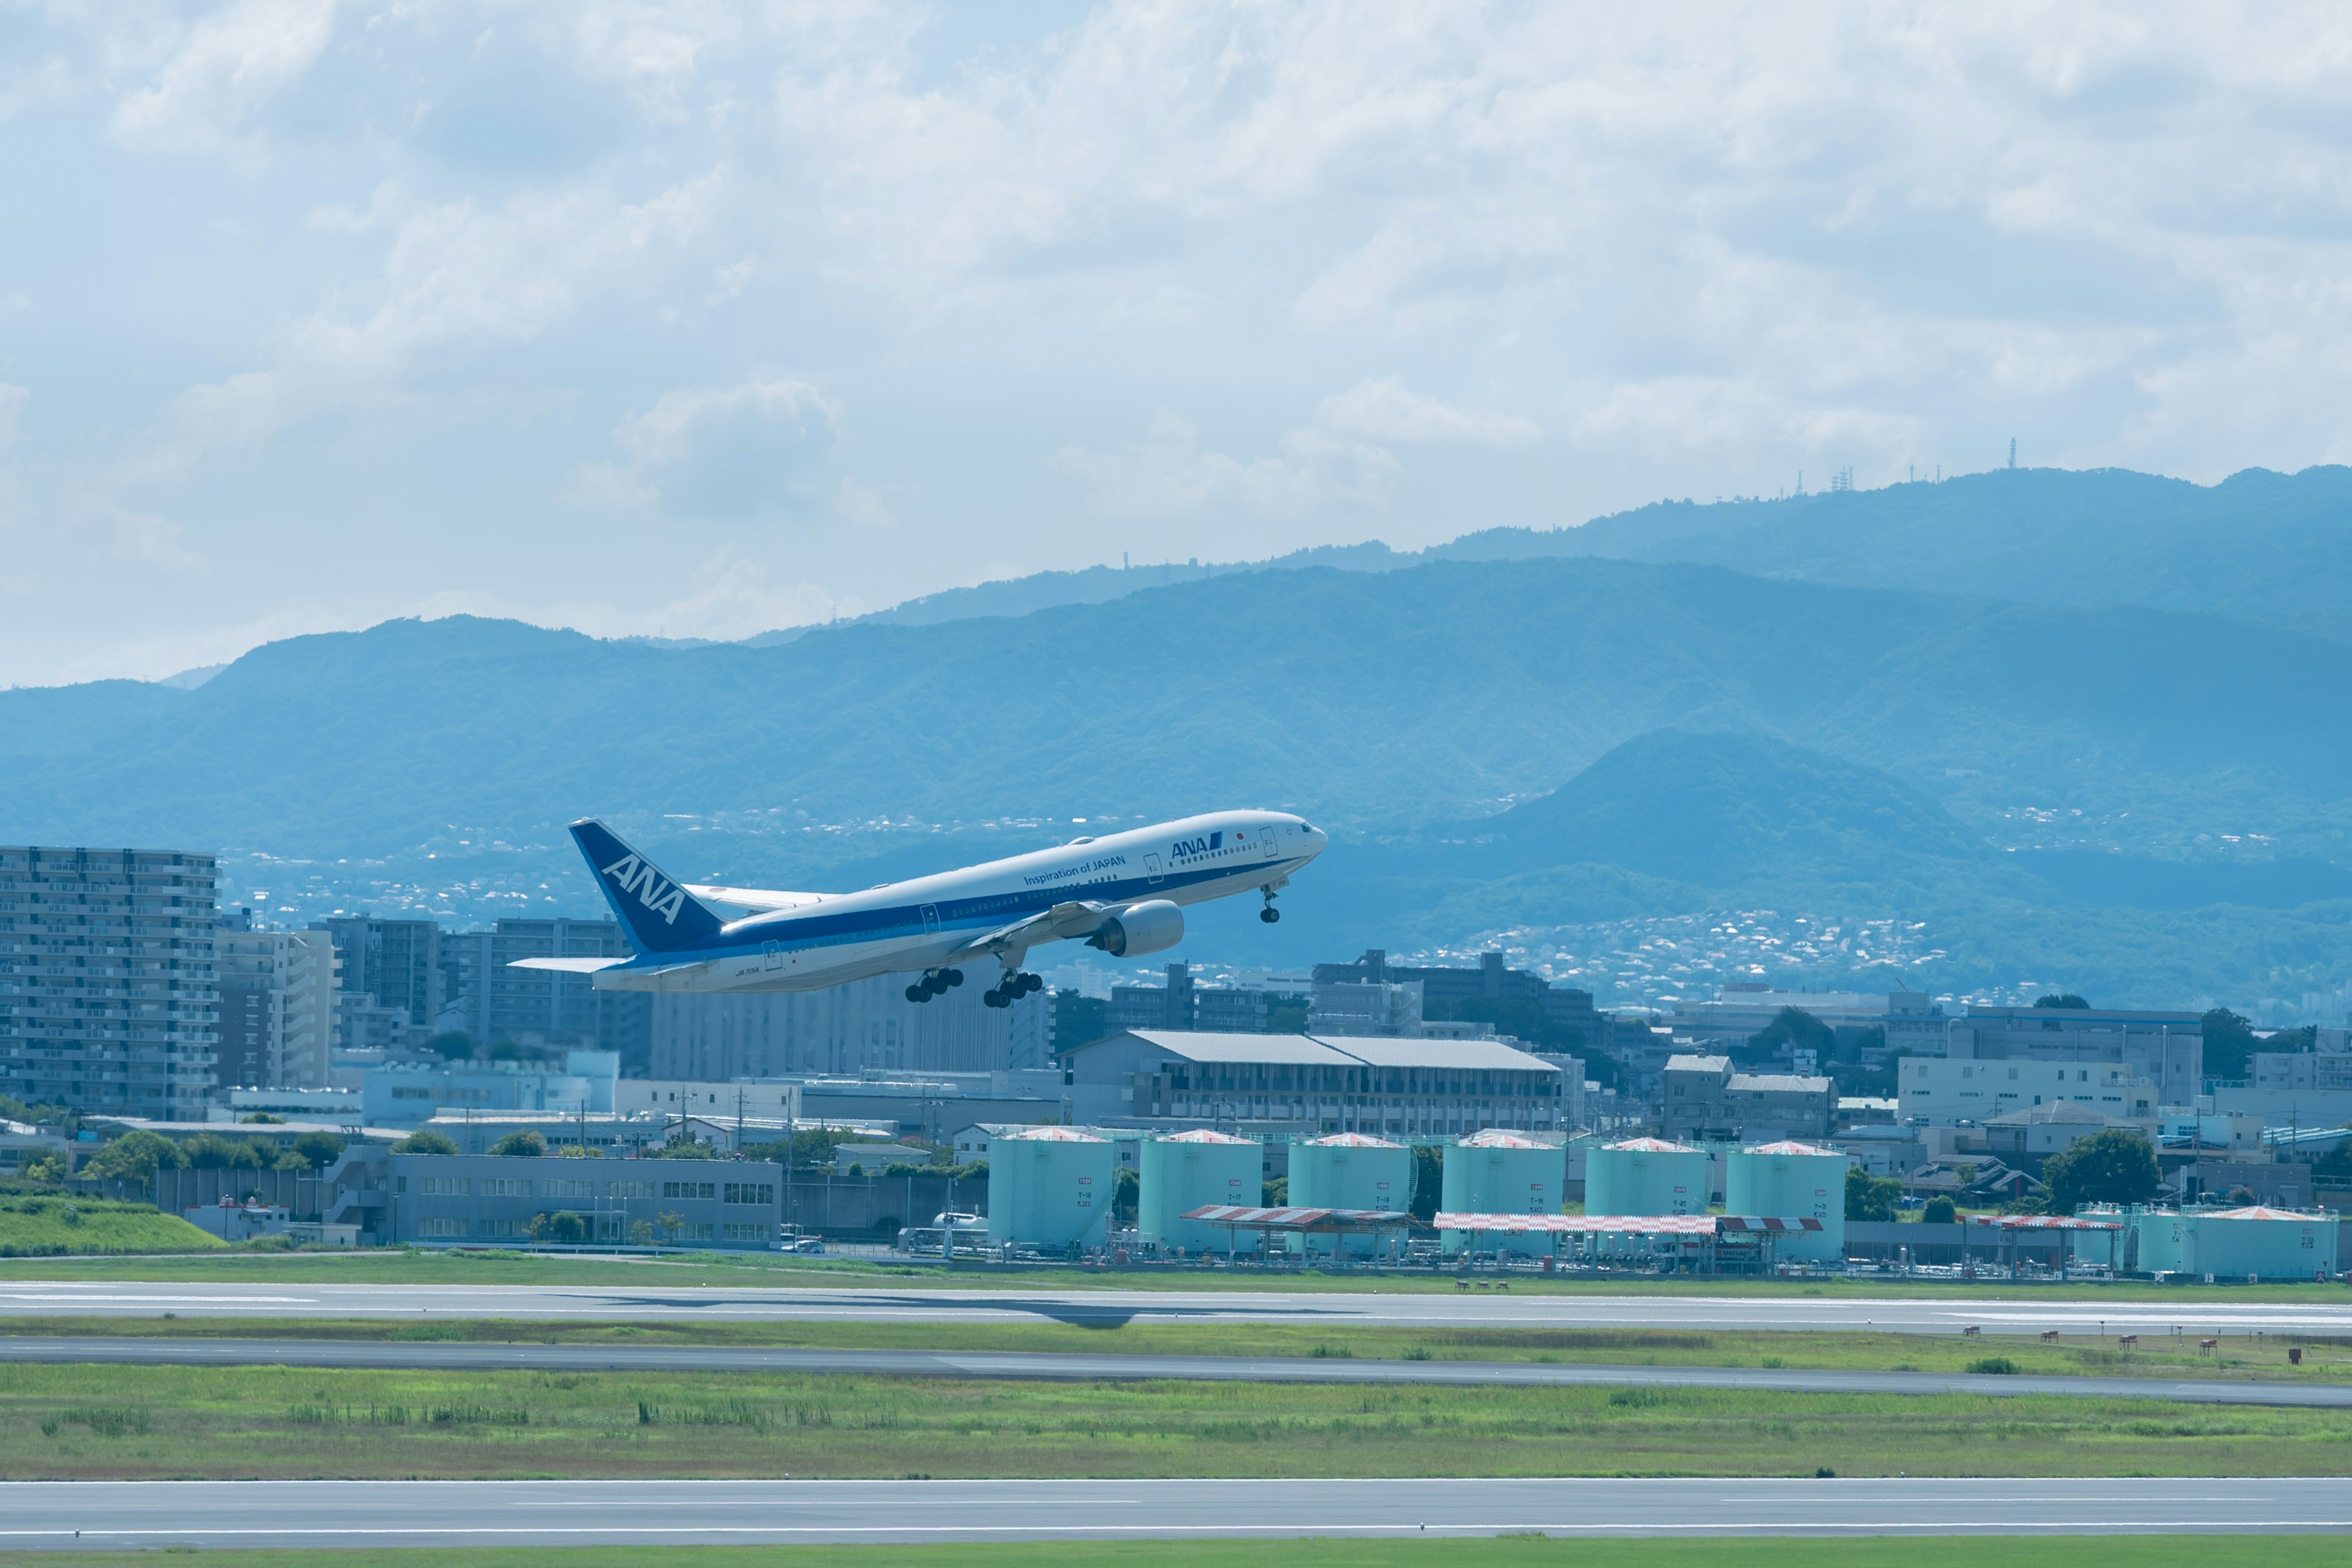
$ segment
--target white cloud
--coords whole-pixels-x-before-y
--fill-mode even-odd
[[[122,98],[115,109],[110,126],[118,141],[142,152],[251,153],[257,142],[250,123],[260,109],[310,71],[333,36],[334,0],[240,0],[194,25],[173,57],[145,87]]]
[[[1336,432],[1378,442],[1515,446],[1534,442],[1542,435],[1535,422],[1517,416],[1461,408],[1408,391],[1401,375],[1362,382],[1325,403],[1320,413],[1325,425]]]
[[[753,380],[729,386],[673,389],[643,413],[625,417],[613,435],[627,461],[583,465],[564,496],[576,504],[623,507],[666,504],[674,510],[715,516],[751,516],[782,507],[801,485],[808,464],[828,447],[838,430],[840,405],[809,382],[784,379]]]
[[[863,484],[854,479],[844,479],[836,494],[835,511],[843,519],[859,528],[888,531],[898,526],[898,520],[883,489]]]
[[[1297,519],[1337,504],[1378,505],[1386,500],[1398,472],[1398,463],[1385,448],[1313,427],[1291,430],[1281,437],[1275,454],[1246,459],[1200,449],[1194,426],[1164,409],[1156,416],[1143,437],[1100,453],[1070,446],[1055,454],[1055,464],[1082,485],[1089,509],[1102,516],[1135,519],[1173,518],[1222,509],[1268,519]]]

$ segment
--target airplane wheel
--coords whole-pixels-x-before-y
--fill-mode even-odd
[[[1270,924],[1278,922],[1281,917],[1279,910],[1270,905],[1261,910],[1260,918],[1263,922]]]
[[[1008,1005],[1002,993],[996,989],[992,989],[983,994],[984,1005],[992,1008],[1001,1008]]]
[[[929,1000],[929,994],[921,984],[916,984],[905,987],[905,997],[910,1003],[921,1003]]]
[[[949,987],[961,986],[966,977],[960,969],[950,968],[941,972],[941,976]]]

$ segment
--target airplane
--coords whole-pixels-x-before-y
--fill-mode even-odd
[[[1044,979],[1024,968],[1030,950],[1055,941],[1078,940],[1114,957],[1136,957],[1173,947],[1184,937],[1183,906],[1255,890],[1264,896],[1261,921],[1277,921],[1277,892],[1328,846],[1328,836],[1294,815],[1249,809],[1209,814],[1101,837],[1081,837],[1058,847],[848,894],[819,894],[677,883],[593,817],[569,828],[628,939],[631,957],[527,957],[509,967],[589,974],[597,989],[721,994],[814,990],[884,973],[920,974],[904,992],[909,1002],[928,1002],[965,983],[961,963],[995,960],[1003,973],[982,1000],[1000,1009],[1043,987]]]

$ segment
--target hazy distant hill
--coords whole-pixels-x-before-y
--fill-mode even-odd
[[[1148,589],[1236,573],[1321,566],[1354,571],[1391,571],[1442,561],[1506,561],[1568,555],[1715,563],[1758,574],[1840,584],[1954,593],[2061,606],[2133,605],[2268,620],[2352,640],[2352,468],[2319,466],[2291,476],[2251,468],[2212,487],[2125,470],[2009,469],[1859,491],[1819,492],[1780,500],[1657,503],[1573,526],[1482,529],[1421,552],[1398,552],[1381,542],[1307,550],[1265,562],[1160,564],[1044,573],[927,595],[860,618],[862,622],[923,626],[977,616],[1017,616],[1064,604],[1101,604]],[[812,628],[794,628],[751,638],[753,647],[793,641]]]
[[[2337,893],[2352,741],[2352,647],[2226,618],[2130,608],[2082,611],[1768,579],[1706,566],[1538,557],[1350,573],[1320,568],[1230,574],[1026,616],[825,628],[780,647],[658,647],[475,619],[404,623],[267,646],[192,691],[130,681],[0,693],[0,816],[14,841],[179,844],[313,861],[269,879],[358,890],[395,881],[476,916],[518,906],[593,907],[560,825],[583,813],[610,816],[679,875],[783,886],[853,887],[1073,836],[1072,817],[1145,819],[1231,803],[1295,805],[1340,836],[1278,929],[1205,915],[1207,937],[1261,956],[1328,956],[1350,945],[1454,941],[1506,925],[1614,919],[1744,903],[1937,916],[1966,974],[2015,974],[2027,944],[2150,994],[2256,974],[2286,990],[2352,978],[2344,920],[2293,907]],[[1986,844],[2053,851],[2033,868]],[[2269,913],[2209,904],[2249,892]]]
[[[1670,725],[1772,733],[1891,772],[1970,815],[2021,801],[2130,811],[2151,837],[2221,811],[2255,815],[2258,832],[2325,837],[2352,772],[2352,648],[2291,633],[2134,609],[2081,613],[1758,579],[1711,568],[1551,558],[1511,563],[1444,563],[1381,574],[1309,570],[1239,574],[1022,617],[829,629],[780,647],[658,648],[466,618],[293,639],[258,649],[194,691],[124,682],[0,694],[0,812],[37,838],[287,845],[311,855],[359,855],[415,846],[458,827],[530,837],[586,810],[631,816],[804,811],[822,821],[1160,814],[1224,801],[1281,802],[1363,825],[1446,820],[1555,786],[1624,740]]]

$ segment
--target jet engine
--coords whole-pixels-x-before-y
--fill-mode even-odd
[[[1172,901],[1159,899],[1132,905],[1107,921],[1087,940],[1087,945],[1105,951],[1113,957],[1135,957],[1160,952],[1176,946],[1184,938],[1184,921],[1180,907]]]

